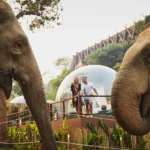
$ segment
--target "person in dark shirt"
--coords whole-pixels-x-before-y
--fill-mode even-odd
[[[79,96],[80,96],[81,87],[81,83],[80,85],[79,80],[77,76],[76,78],[75,76],[74,81],[71,85],[72,97]],[[73,105],[76,109],[77,113],[80,115],[82,114],[81,101],[80,97],[77,97],[72,99],[73,101]]]

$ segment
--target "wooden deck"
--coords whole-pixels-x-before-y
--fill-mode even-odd
[[[114,117],[115,116],[102,116],[99,118],[97,117],[90,118],[84,117],[69,119],[66,120],[66,124],[68,128],[73,128],[71,127],[78,128],[87,128],[88,123],[90,122],[96,127],[100,127],[100,118],[103,119],[103,121],[108,127],[112,127],[116,121]],[[54,130],[56,130],[62,127],[63,119],[59,120],[61,119],[54,121],[52,121],[52,126]]]

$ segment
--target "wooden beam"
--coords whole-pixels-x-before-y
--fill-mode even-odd
[[[106,45],[105,40],[102,40],[103,45],[106,46],[107,46],[107,43]]]
[[[99,48],[98,47],[96,43],[95,44],[95,50]]]
[[[120,33],[117,33],[118,37],[122,40],[120,41],[124,41],[125,40],[121,37]]]
[[[118,34],[116,34],[115,39],[115,43],[118,43],[119,38]]]
[[[132,39],[133,37],[133,36],[128,29],[127,27],[126,31],[127,29],[128,34]]]
[[[91,47],[89,47],[89,54],[92,52]]]
[[[84,56],[87,56],[87,50],[88,49],[84,50]]]
[[[125,30],[124,37],[124,41],[127,40],[127,33],[128,35],[127,30]]]

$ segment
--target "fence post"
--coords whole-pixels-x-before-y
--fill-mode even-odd
[[[121,150],[123,150],[123,145],[122,140],[122,136],[120,136],[120,142]]]
[[[80,95],[78,97],[78,112],[80,114],[78,114],[80,118],[82,115],[82,103]]]
[[[70,148],[69,149],[70,143],[70,135],[68,133],[67,138],[67,149],[69,150]]]
[[[52,104],[50,104],[50,116],[51,122],[53,120],[53,116],[52,109]]]
[[[63,101],[63,120],[65,117],[65,101]]]
[[[17,127],[20,127],[19,122],[19,113],[17,111],[16,116],[17,121],[16,119],[17,123]]]
[[[32,120],[31,111],[29,109],[29,120],[31,123]]]

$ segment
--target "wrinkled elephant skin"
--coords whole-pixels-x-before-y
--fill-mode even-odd
[[[15,79],[19,84],[26,100],[26,102],[35,120],[37,125],[43,142],[45,147],[45,150],[56,150],[57,148],[55,142],[51,125],[50,120],[48,109],[46,103],[45,96],[43,88],[43,84],[40,72],[37,63],[35,59],[31,48],[27,37],[23,31],[10,6],[5,2],[0,1],[0,6],[0,86],[4,91],[5,95],[7,98],[10,96],[12,84],[12,79]]]
[[[112,109],[117,121],[120,125],[122,127],[127,131],[132,134],[137,135],[143,135],[149,132],[150,130],[150,76],[150,26],[147,26],[147,27],[137,38],[134,44],[129,48],[124,57],[119,71],[115,80],[113,84],[112,93],[111,103],[112,105]]]

